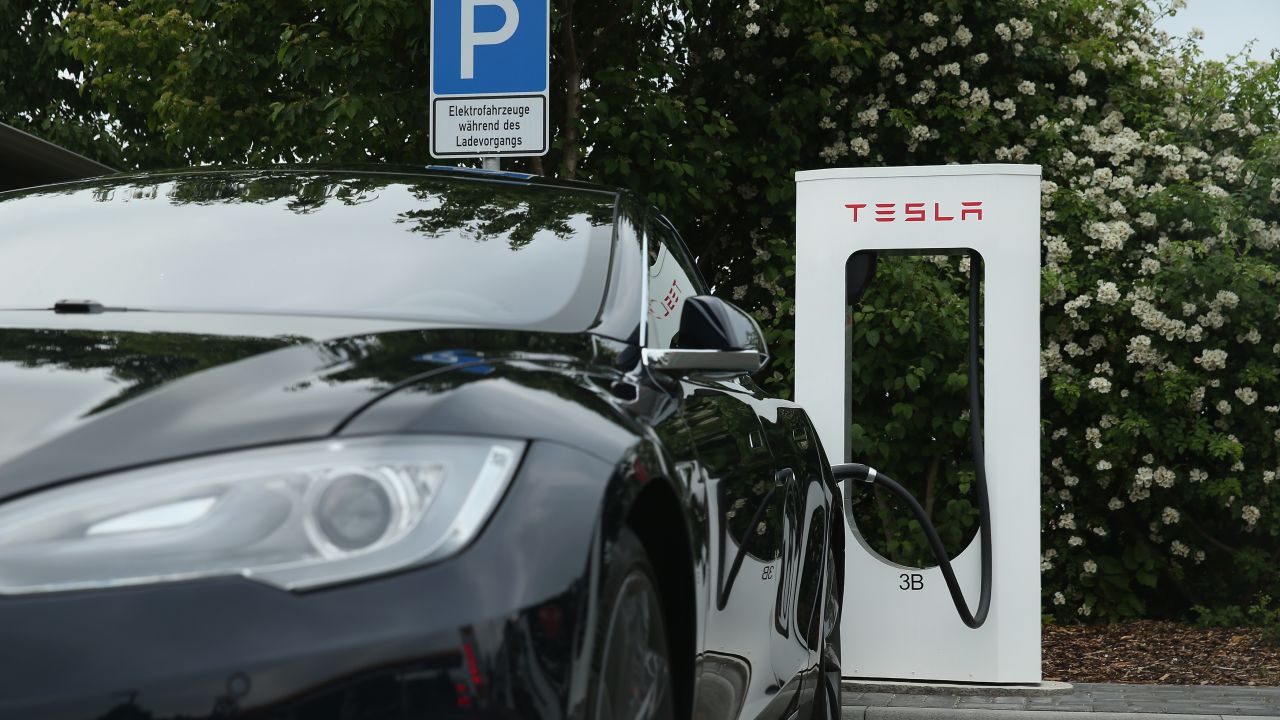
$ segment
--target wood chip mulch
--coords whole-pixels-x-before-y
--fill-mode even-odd
[[[1043,630],[1043,679],[1079,683],[1109,683],[1199,685],[1280,685],[1280,647],[1264,644],[1259,628],[1206,629],[1174,622],[1150,621],[1133,621],[1120,624],[1082,627],[1046,625]]]

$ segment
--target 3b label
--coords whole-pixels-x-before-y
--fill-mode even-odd
[[[912,591],[923,590],[923,575],[919,573],[904,573],[899,576],[900,582],[898,589]]]

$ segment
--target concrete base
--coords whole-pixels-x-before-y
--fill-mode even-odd
[[[974,697],[1038,697],[1071,694],[1074,687],[1069,683],[1048,681],[1033,685],[1004,685],[943,683],[923,681],[919,682],[896,680],[853,680],[845,678],[842,682],[842,690],[847,693],[890,693],[900,695],[948,695]]]

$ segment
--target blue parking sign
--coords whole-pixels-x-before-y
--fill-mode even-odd
[[[540,93],[547,89],[548,49],[547,0],[435,0],[432,23],[433,89],[437,95]]]
[[[549,0],[431,0],[431,151],[435,157],[525,156],[546,154],[549,63]]]

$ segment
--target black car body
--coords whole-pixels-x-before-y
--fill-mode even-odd
[[[328,718],[568,717],[822,718],[838,711],[842,531],[839,497],[812,426],[801,408],[761,392],[749,375],[762,362],[759,329],[737,309],[711,298],[671,225],[629,192],[480,171],[277,169],[136,174],[0,194],[0,718]],[[618,576],[625,559],[641,571]]]

